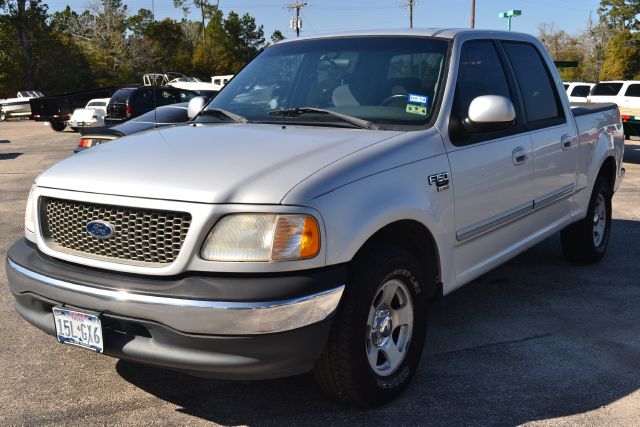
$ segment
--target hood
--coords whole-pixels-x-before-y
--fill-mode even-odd
[[[151,131],[119,139],[75,155],[58,163],[39,176],[36,182],[37,186],[85,192],[159,199],[209,203],[279,204],[289,190],[320,169],[354,152],[399,134],[399,132],[365,130],[361,129],[259,124],[222,124],[199,126],[182,126]]]

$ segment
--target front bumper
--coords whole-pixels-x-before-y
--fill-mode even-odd
[[[32,324],[50,334],[55,335],[52,307],[60,306],[97,313],[104,324],[105,354],[220,378],[249,379],[280,377],[308,371],[322,351],[333,315],[342,295],[346,267],[277,277],[236,277],[189,276],[168,280],[154,279],[90,269],[46,257],[25,241],[19,241],[9,250],[6,263],[10,289],[15,298],[17,312]],[[228,298],[234,287],[243,300]],[[272,294],[268,294],[270,283],[277,283],[271,290]]]

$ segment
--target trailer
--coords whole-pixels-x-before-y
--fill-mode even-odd
[[[81,91],[70,92],[46,97],[36,98],[30,100],[31,110],[31,118],[37,121],[48,122],[54,131],[62,131],[67,127],[67,123],[76,108],[83,108],[91,99],[100,98],[109,98],[119,89],[123,87],[140,86],[135,84],[133,85],[119,85]]]
[[[631,137],[640,138],[640,109],[635,109],[621,108],[620,110],[623,123],[625,138],[627,139],[631,139]]]

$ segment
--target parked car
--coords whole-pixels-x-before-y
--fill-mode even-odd
[[[89,130],[83,134],[78,145],[73,151],[77,153],[113,140],[125,136],[149,130],[155,128],[159,128],[187,122],[189,119],[187,111],[188,103],[179,103],[158,107],[158,108],[128,121],[115,126]]]
[[[578,82],[566,82],[563,84],[569,98],[569,101],[573,103],[586,103],[591,90],[595,85],[594,83]]]
[[[189,124],[140,133],[63,160],[37,177],[27,202],[24,237],[8,250],[6,271],[18,314],[60,341],[100,353],[204,376],[243,380],[280,377],[313,371],[321,387],[336,398],[360,405],[379,405],[399,395],[417,371],[425,341],[430,300],[451,292],[559,231],[565,256],[577,262],[596,263],[607,250],[611,226],[611,198],[622,181],[624,140],[620,116],[616,104],[582,106],[572,109],[552,60],[537,37],[511,32],[453,29],[417,29],[342,33],[280,42],[263,49]]]
[[[110,125],[121,123],[136,117],[154,109],[154,107],[184,102],[188,102],[192,98],[198,95],[196,92],[172,87],[140,86],[142,87],[132,87],[122,88],[113,94],[107,107],[107,114],[105,118],[105,124]]]
[[[588,98],[589,102],[596,103],[602,103],[611,102],[616,103],[620,108],[635,109],[640,109],[640,81],[604,81],[598,83],[592,90],[591,94]]]
[[[71,116],[68,125],[72,130],[77,131],[81,128],[101,127],[104,126],[104,117],[106,114],[106,107],[110,100],[110,98],[91,99],[84,108],[76,109]]]

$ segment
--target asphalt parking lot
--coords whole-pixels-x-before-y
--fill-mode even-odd
[[[625,156],[626,178],[613,203],[614,219],[609,251],[601,263],[591,267],[572,264],[563,259],[557,235],[436,303],[430,314],[429,335],[419,372],[409,389],[397,400],[382,408],[366,411],[339,404],[323,396],[309,376],[258,382],[235,382],[200,379],[170,371],[133,364],[61,344],[25,322],[15,313],[3,263],[8,247],[23,235],[23,215],[28,190],[36,175],[53,163],[70,155],[80,136],[70,132],[56,133],[41,124],[27,121],[0,123],[0,315],[0,425],[80,424],[87,425],[131,425],[136,424],[191,425],[214,423],[226,425],[353,424],[510,425],[530,423],[534,425],[640,425],[640,221],[640,141],[627,141]]]

